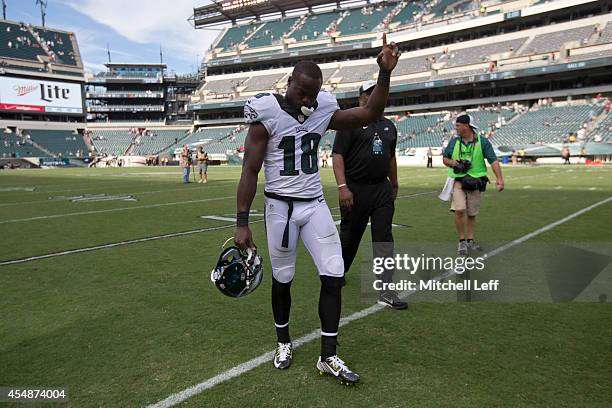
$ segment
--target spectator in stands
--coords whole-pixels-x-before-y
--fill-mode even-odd
[[[189,183],[190,170],[192,163],[191,153],[188,145],[185,144],[181,152],[180,157],[180,165],[183,170],[183,183]]]
[[[199,178],[198,183],[207,183],[207,172],[208,162],[209,158],[207,152],[204,151],[202,146],[198,146],[197,153],[197,157],[196,157],[198,165]]]
[[[455,212],[454,218],[459,240],[457,254],[462,255],[467,255],[469,251],[481,251],[480,247],[475,240],[476,217],[479,211],[481,196],[481,192],[485,192],[488,181],[485,159],[489,162],[496,176],[496,189],[501,192],[505,187],[500,165],[490,142],[486,139],[476,135],[477,128],[471,115],[464,114],[457,117],[456,122],[457,137],[451,140],[444,152],[443,163],[449,168],[448,176],[453,179],[452,200],[451,211]],[[467,214],[467,234],[464,218]]]

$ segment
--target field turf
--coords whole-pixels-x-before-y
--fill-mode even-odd
[[[0,386],[39,387],[69,387],[69,407],[136,407],[154,403],[272,350],[276,342],[270,304],[271,279],[263,223],[252,223],[255,241],[265,261],[264,284],[250,296],[236,300],[222,296],[208,280],[223,241],[233,235],[232,222],[201,217],[213,215],[227,217],[235,213],[235,192],[240,167],[209,167],[209,184],[180,184],[179,168],[153,168],[21,170],[0,172],[0,273],[3,279],[0,288]],[[529,406],[608,407],[612,398],[612,311],[609,281],[612,265],[606,265],[603,287],[590,287],[573,302],[435,302],[409,298],[412,307],[406,312],[383,310],[345,325],[340,332],[339,354],[363,377],[361,385],[345,388],[329,377],[320,377],[314,366],[320,348],[316,339],[295,350],[293,367],[281,373],[269,362],[193,396],[181,404],[188,407],[252,406],[305,407],[360,407]],[[504,244],[612,196],[612,169],[569,166],[504,168],[506,191],[497,194],[491,186],[483,199],[477,236],[484,243]],[[399,168],[400,190],[394,222],[405,227],[393,229],[398,243],[455,242],[456,236],[448,205],[436,199],[445,178],[444,169]],[[612,200],[513,247],[516,254],[532,243],[580,242],[583,247],[612,248]],[[320,281],[305,249],[301,245],[292,295],[291,333],[294,340],[319,328],[317,306]],[[358,268],[348,278],[343,293],[343,317],[372,306],[362,300]],[[321,170],[328,206],[337,207],[337,193],[331,168]],[[261,183],[252,209],[262,211],[263,189]],[[99,194],[129,198],[125,200],[90,201]],[[524,274],[531,264],[519,261]],[[129,244],[124,241],[159,237]]]

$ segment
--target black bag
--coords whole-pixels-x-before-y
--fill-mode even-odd
[[[481,180],[481,178],[475,178],[469,175],[467,175],[461,178],[462,188],[462,189],[466,191],[474,191],[478,190],[483,191],[486,189],[486,181]]]

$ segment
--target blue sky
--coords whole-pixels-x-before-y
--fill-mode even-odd
[[[198,58],[202,58],[213,40],[219,35],[219,31],[195,30],[186,20],[191,16],[194,6],[200,6],[211,2],[206,0],[48,0],[46,15],[46,26],[75,32],[86,72],[95,72],[106,69],[102,64],[107,62],[107,42],[110,46],[112,62],[159,62],[159,49],[161,43],[163,58],[169,69],[181,73],[195,72]],[[34,0],[7,0],[7,19],[41,25],[40,9]]]

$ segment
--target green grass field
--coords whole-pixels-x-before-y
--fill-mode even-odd
[[[0,386],[67,386],[71,407],[134,407],[152,404],[272,350],[276,342],[270,304],[270,272],[263,223],[252,224],[255,241],[266,264],[264,283],[254,294],[237,300],[222,296],[208,280],[223,241],[234,234],[231,222],[200,218],[206,215],[230,215],[235,213],[235,189],[240,171],[238,167],[209,167],[209,184],[181,184],[178,168],[73,169],[0,171],[1,284],[0,289]],[[317,339],[295,350],[293,367],[280,373],[268,362],[185,400],[183,407],[257,406],[302,407],[321,406],[405,407],[410,406],[535,406],[608,407],[612,398],[612,311],[609,288],[612,267],[607,265],[607,286],[591,287],[574,302],[436,302],[411,299],[411,308],[404,312],[383,310],[345,325],[340,332],[339,353],[363,378],[357,387],[343,387],[329,377],[320,377],[314,367],[320,347]],[[491,187],[483,199],[477,236],[484,243],[504,244],[612,196],[612,168],[554,167],[504,168],[507,190],[499,194]],[[400,168],[400,191],[394,222],[408,226],[393,230],[398,243],[456,242],[449,206],[436,198],[445,178],[444,169]],[[581,242],[583,246],[611,247],[612,202],[608,202],[532,238],[512,250],[515,255],[532,243]],[[306,251],[300,247],[293,293],[291,332],[294,340],[319,328],[317,309],[319,279]],[[343,292],[343,317],[372,306],[362,300],[358,269],[354,271]],[[194,233],[61,255],[60,252],[188,231]],[[73,202],[66,198],[85,195],[131,195],[135,201]],[[337,207],[337,192],[330,168],[321,170],[328,206]],[[261,184],[252,208],[262,210],[263,188]],[[10,261],[47,254],[51,257],[6,265]],[[530,262],[522,260],[522,273],[529,272]],[[21,187],[35,191],[9,191]]]

